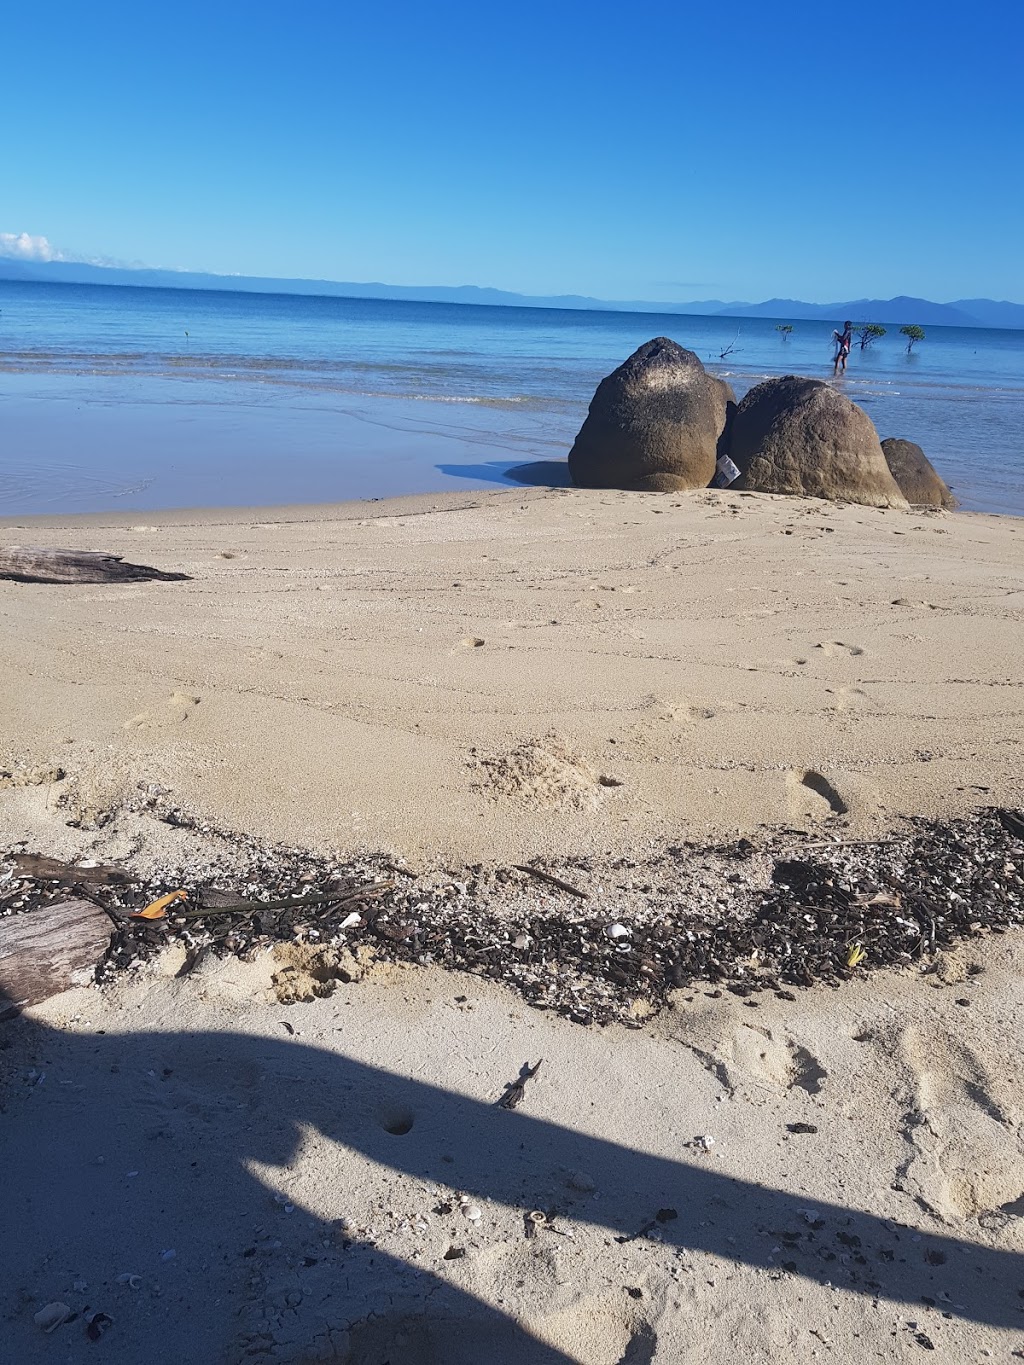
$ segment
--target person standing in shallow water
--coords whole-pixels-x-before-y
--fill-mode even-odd
[[[845,321],[842,333],[834,330],[832,335],[836,345],[836,352],[834,360],[834,376],[841,372],[845,373],[847,359],[849,355],[852,343],[852,321]]]

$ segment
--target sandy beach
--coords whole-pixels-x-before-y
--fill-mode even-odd
[[[205,512],[0,523],[5,544],[74,545],[189,574],[192,581],[109,587],[0,584],[5,649],[0,665],[0,762],[16,784],[63,770],[67,777],[0,793],[6,838],[62,842],[69,819],[114,834],[116,813],[152,783],[210,823],[316,849],[367,850],[485,862],[749,834],[762,825],[837,828],[864,838],[908,816],[952,817],[978,806],[1019,802],[1022,730],[1020,635],[1024,606],[1024,522],[1011,518],[877,510],[774,497],[703,493],[687,497],[533,490],[271,511]]]
[[[1006,170],[1020,161],[1020,17],[1008,7],[948,16],[871,2],[786,24],[770,6],[665,6],[643,14],[573,2],[526,11],[397,5],[12,6],[4,15],[6,108],[0,239],[0,1365],[917,1365],[1024,1365],[1024,190]]]
[[[206,960],[183,976],[183,944],[0,1023],[0,1101],[10,1199],[0,1260],[0,1318],[11,1362],[255,1361],[457,1365],[501,1359],[537,1365],[806,1360],[1011,1359],[1024,1353],[1024,1155],[1020,1029],[1024,948],[1018,932],[977,933],[951,950],[830,985],[746,994],[688,982],[655,1013],[589,1028],[541,1010],[484,977],[380,960],[303,1004],[281,991],[282,950]],[[454,885],[537,859],[571,879],[590,866],[597,914],[631,923],[688,846],[847,847],[1022,801],[1020,640],[1024,601],[1023,521],[973,514],[868,509],[777,497],[529,490],[317,507],[38,519],[0,523],[0,543],[104,550],[190,579],[104,587],[0,583],[0,846],[153,874],[190,865],[228,868],[219,830],[333,859],[384,858]],[[496,1105],[523,1068],[544,1060],[514,1111]],[[71,1315],[49,1335],[32,1319],[54,1303]],[[770,880],[772,858],[742,876]]]
[[[269,966],[225,963],[177,981],[176,960],[108,989],[66,993],[5,1028],[3,1111],[6,1204],[0,1296],[6,1359],[16,1362],[161,1361],[456,1365],[505,1360],[532,1365],[635,1365],[639,1362],[916,1360],[931,1345],[947,1361],[1010,1360],[1024,1350],[1020,1020],[1023,1005],[1020,941],[998,940],[946,957],[941,974],[876,977],[750,1008],[734,995],[688,990],[646,1030],[589,1029],[537,1012],[489,982],[420,969],[384,970],[308,1006],[268,1004]],[[494,1104],[523,1063],[544,1063],[512,1113]],[[53,1302],[80,1315],[45,1336],[32,1317]],[[81,1315],[89,1309],[114,1319],[98,1345],[87,1338]],[[525,1225],[534,1209],[546,1219],[530,1238]]]

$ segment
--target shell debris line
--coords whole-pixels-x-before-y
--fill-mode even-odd
[[[684,845],[638,859],[567,858],[556,869],[473,866],[457,877],[448,870],[415,872],[379,856],[334,862],[300,849],[269,846],[244,836],[201,828],[218,850],[216,858],[146,872],[67,865],[20,851],[0,860],[0,922],[67,898],[70,888],[102,907],[111,919],[111,944],[96,973],[99,983],[135,968],[173,943],[184,949],[183,976],[209,956],[251,958],[273,948],[282,1003],[329,994],[338,982],[357,981],[377,964],[399,962],[469,972],[503,983],[532,1005],[586,1024],[619,1021],[636,1028],[666,1005],[673,991],[703,981],[751,999],[764,990],[792,999],[790,987],[839,982],[882,967],[936,969],[943,952],[965,939],[999,933],[1024,923],[1024,819],[1020,812],[990,809],[950,823],[917,822],[887,840],[845,843],[774,834],[760,848],[747,839],[706,848]]]

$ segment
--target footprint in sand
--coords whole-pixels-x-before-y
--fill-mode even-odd
[[[992,1067],[969,1046],[952,1035],[910,1026],[898,1038],[896,1053],[907,1079],[911,1105],[902,1130],[911,1152],[897,1173],[897,1186],[945,1222],[976,1217],[982,1226],[997,1230],[1024,1211],[1024,1178],[1018,1134],[1022,1117],[1015,1092],[998,1082],[998,1067]]]
[[[586,1358],[596,1365],[648,1365],[657,1356],[658,1332],[639,1306],[620,1292],[581,1296],[574,1292],[571,1304],[559,1290],[565,1278],[553,1256],[541,1250],[530,1257],[532,1307],[536,1322],[537,1349],[523,1354],[523,1334],[512,1318],[503,1319],[482,1305],[473,1305],[456,1317],[434,1308],[413,1312],[403,1306],[383,1308],[351,1324],[344,1360],[422,1363],[445,1360],[446,1365],[477,1365],[480,1361],[560,1359],[578,1358],[574,1353],[583,1334],[591,1347]],[[322,1315],[315,1320],[312,1303],[330,1297],[326,1281],[293,1314],[301,1324],[308,1316],[320,1330],[316,1338],[306,1334],[312,1345],[302,1359],[338,1359]],[[507,1277],[510,1273],[504,1255],[498,1263]],[[453,1245],[445,1256],[457,1254]]]
[[[848,813],[848,806],[834,786],[821,774],[813,770],[792,770],[786,774],[786,793],[789,818],[793,820],[817,821],[833,816]]]
[[[827,657],[835,657],[844,655],[854,657],[865,655],[865,650],[861,647],[843,642],[835,641],[818,642],[816,648],[821,650]]]
[[[835,697],[833,709],[839,712],[853,711],[863,709],[871,704],[873,700],[864,689],[854,686],[849,686],[836,689],[825,689]]]
[[[164,702],[125,721],[123,728],[127,731],[140,730],[155,730],[172,728],[187,721],[200,701],[199,697],[176,690]]]
[[[778,1029],[743,1023],[737,1027],[733,1012],[733,1005],[718,1009],[701,1011],[681,1018],[677,1036],[694,1054],[704,1068],[712,1074],[729,1094],[742,1093],[749,1085],[777,1087],[786,1090],[800,1089],[811,1095],[821,1094],[828,1080],[828,1071],[815,1054],[791,1035]]]
[[[685,723],[692,720],[712,720],[723,709],[730,710],[734,708],[730,705],[721,705],[717,708],[709,706],[689,703],[685,701],[669,701],[652,694],[644,699],[640,708],[648,718],[664,722]]]
[[[721,1050],[727,1070],[733,1068],[753,1080],[789,1089],[800,1088],[811,1094],[820,1093],[827,1079],[827,1071],[812,1052],[787,1035],[781,1035],[772,1029],[742,1025]]]

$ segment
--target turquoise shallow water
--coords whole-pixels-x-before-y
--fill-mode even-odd
[[[0,514],[336,500],[506,483],[509,468],[527,461],[564,459],[598,381],[648,337],[665,333],[697,352],[710,369],[728,378],[740,395],[765,376],[788,373],[831,376],[831,323],[797,322],[788,341],[776,333],[776,321],[529,309],[117,287],[0,283]],[[968,509],[1024,514],[1024,332],[932,327],[909,357],[895,329],[863,353],[855,347],[843,389],[870,413],[881,436],[898,435],[920,442]]]

